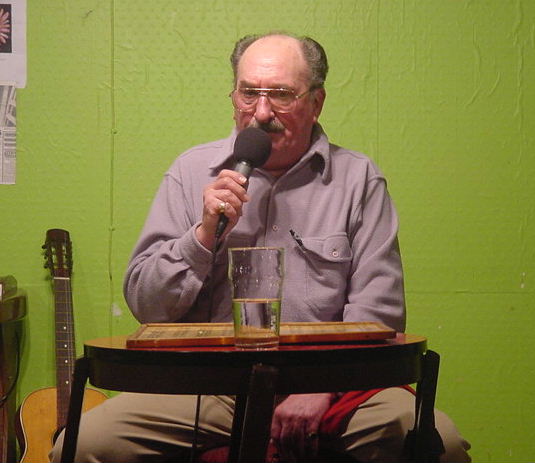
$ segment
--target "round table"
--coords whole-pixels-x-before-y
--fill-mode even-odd
[[[118,391],[172,394],[223,394],[236,395],[237,399],[231,442],[231,455],[228,461],[247,462],[263,462],[268,443],[274,399],[276,394],[335,392],[393,386],[430,381],[432,391],[426,409],[434,404],[434,393],[438,371],[438,355],[426,349],[426,337],[398,333],[395,338],[377,342],[359,342],[281,345],[277,350],[239,351],[233,346],[202,347],[126,348],[126,336],[116,336],[92,340],[84,343],[84,355],[76,361],[62,461],[68,463],[74,460],[83,393],[87,381],[99,388]],[[431,375],[425,365],[430,353],[436,355],[436,371]]]

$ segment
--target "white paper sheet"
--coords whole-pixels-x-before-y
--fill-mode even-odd
[[[16,176],[16,89],[14,85],[2,85],[0,82],[0,184],[15,184]]]

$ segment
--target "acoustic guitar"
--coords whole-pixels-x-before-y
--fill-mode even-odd
[[[16,425],[21,454],[20,463],[43,463],[49,461],[48,455],[59,433],[65,426],[67,419],[71,385],[74,370],[75,354],[75,340],[71,284],[72,264],[72,247],[68,231],[60,229],[49,229],[46,234],[46,243],[42,246],[45,251],[45,268],[49,268],[52,276],[55,307],[55,346],[56,368],[56,387],[49,387],[37,390],[28,395],[19,408]],[[103,402],[107,398],[102,392],[87,388],[85,392],[83,409],[87,410]]]

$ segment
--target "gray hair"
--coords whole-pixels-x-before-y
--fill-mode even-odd
[[[248,35],[237,41],[230,58],[234,76],[234,85],[236,85],[238,65],[243,54],[247,48],[259,39],[270,36],[279,35],[294,38],[300,43],[304,58],[308,65],[310,72],[310,89],[323,88],[328,71],[328,63],[326,54],[323,48],[318,42],[311,38],[306,36],[299,37],[286,33],[281,33],[273,32],[268,34],[256,35]]]

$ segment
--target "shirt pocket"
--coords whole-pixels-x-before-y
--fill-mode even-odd
[[[303,248],[306,265],[305,288],[307,305],[315,309],[319,318],[325,320],[332,319],[326,313],[335,314],[342,310],[346,300],[347,281],[353,255],[347,234],[340,232],[323,237],[302,238]]]

